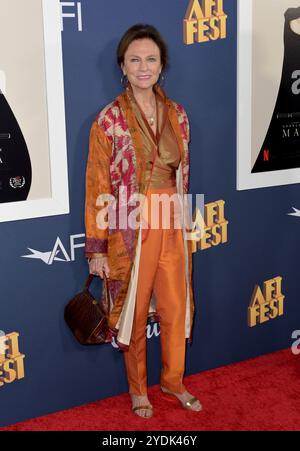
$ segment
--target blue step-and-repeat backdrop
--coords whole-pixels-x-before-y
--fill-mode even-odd
[[[121,92],[121,73],[116,62],[116,46],[123,32],[135,23],[151,23],[159,29],[169,45],[171,65],[166,75],[164,87],[168,95],[183,105],[189,116],[191,131],[190,156],[190,194],[204,193],[204,207],[205,235],[195,248],[193,278],[196,312],[192,346],[187,345],[186,376],[288,347],[292,344],[292,334],[300,325],[298,289],[299,274],[298,251],[300,247],[299,188],[297,183],[237,190],[237,0],[191,2],[187,0],[111,0],[83,0],[73,2],[61,1],[63,61],[70,213],[0,222],[1,301],[0,318],[0,424],[5,425],[126,392],[127,384],[123,355],[110,344],[86,347],[77,342],[64,322],[64,308],[69,299],[82,289],[88,273],[87,263],[84,256],[84,226],[85,170],[88,152],[89,128],[98,111]],[[160,363],[159,326],[155,325],[147,329],[149,385],[159,383]],[[93,294],[100,295],[101,279],[97,277],[92,286]]]

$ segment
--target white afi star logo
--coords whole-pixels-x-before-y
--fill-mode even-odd
[[[20,257],[27,258],[42,260],[45,264],[52,265],[54,261],[66,262],[75,261],[75,249],[78,248],[85,247],[85,243],[75,243],[75,239],[85,237],[85,234],[70,235],[70,256],[68,253],[60,238],[58,236],[52,249],[53,250],[43,252],[29,247],[26,248],[31,251],[31,254],[23,255]],[[61,253],[61,257],[58,256],[59,253]]]

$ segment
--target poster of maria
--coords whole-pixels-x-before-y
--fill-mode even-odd
[[[296,183],[300,183],[300,0],[283,0],[279,1],[267,0],[239,0],[238,5],[238,89],[237,188],[242,189],[255,188]]]

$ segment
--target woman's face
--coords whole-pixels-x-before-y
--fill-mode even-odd
[[[122,66],[123,74],[127,76],[129,82],[133,88],[144,89],[149,89],[156,83],[159,77],[162,67],[160,53],[160,49],[152,39],[144,38],[135,40],[128,46],[124,56],[124,63]]]

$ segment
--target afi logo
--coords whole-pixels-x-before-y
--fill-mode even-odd
[[[294,211],[290,213],[288,213],[288,215],[293,216],[300,217],[300,210],[294,207],[292,207]]]
[[[69,255],[60,238],[58,236],[52,249],[44,252],[27,247],[31,252],[31,254],[20,256],[26,258],[30,258],[42,260],[45,264],[52,265],[54,261],[66,262],[75,261],[75,249],[85,247],[85,242],[77,243],[76,240],[85,237],[85,234],[70,235],[70,255]]]
[[[82,30],[83,32],[82,15],[82,11],[81,2],[60,1],[61,9],[61,31],[64,31],[64,18],[68,18],[77,19],[77,30],[81,32]]]

